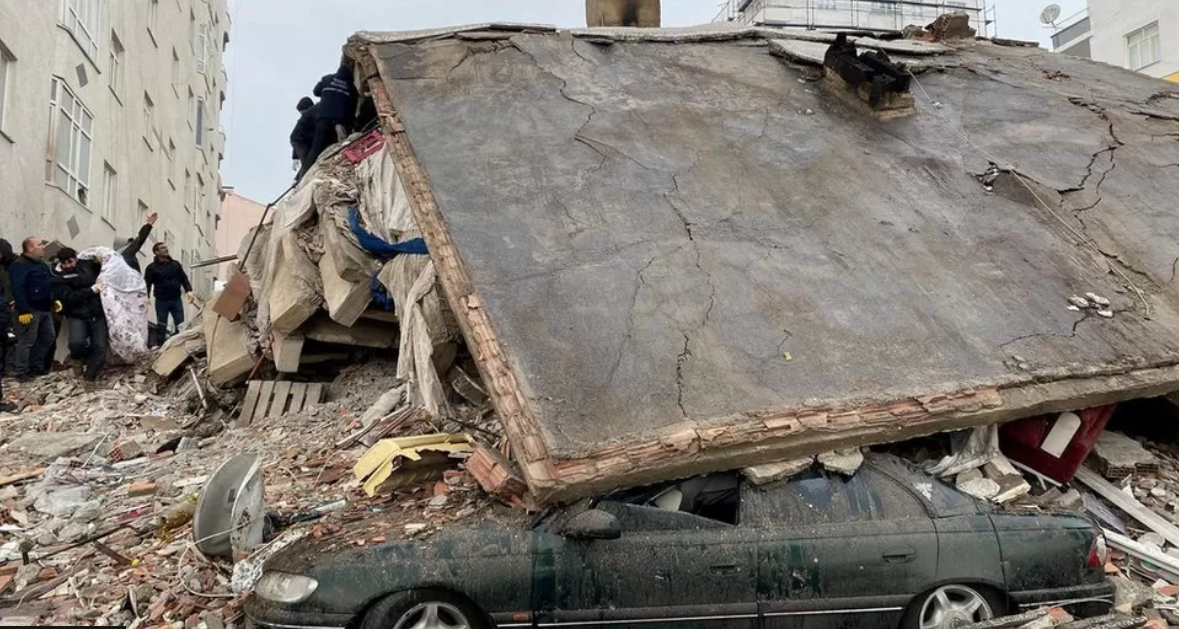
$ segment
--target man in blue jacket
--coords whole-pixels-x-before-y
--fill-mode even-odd
[[[17,318],[15,332],[17,337],[16,376],[20,381],[47,374],[50,368],[47,359],[56,334],[51,313],[61,309],[60,303],[55,303],[52,295],[51,272],[44,260],[46,242],[36,237],[28,237],[22,243],[22,255],[8,268]]]
[[[303,167],[296,178],[300,180],[307,170],[328,147],[342,139],[336,129],[337,125],[342,127],[345,134],[350,132],[354,121],[358,97],[350,65],[344,61],[335,73],[324,76],[314,88],[313,94],[321,99],[315,107],[315,128],[313,141]]]

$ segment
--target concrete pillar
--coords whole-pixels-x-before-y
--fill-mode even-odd
[[[660,0],[586,0],[587,27],[628,27],[659,28],[661,24],[661,11]]]

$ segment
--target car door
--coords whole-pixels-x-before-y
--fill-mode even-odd
[[[615,540],[571,540],[549,535],[550,548],[539,549],[533,588],[537,595],[534,616],[541,626],[625,626],[631,623],[651,628],[755,629],[757,621],[756,584],[757,532],[689,513],[664,510],[656,507],[607,501],[597,507],[616,516],[622,527],[622,537]]]
[[[866,465],[850,478],[811,471],[787,481],[760,488],[747,486],[742,495],[742,522],[760,528],[758,595],[766,629],[809,629],[823,627],[890,629],[898,624],[908,602],[934,580],[938,559],[937,534],[928,513],[913,495]]]

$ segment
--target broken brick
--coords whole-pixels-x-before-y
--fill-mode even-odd
[[[148,482],[136,482],[127,486],[127,492],[129,496],[143,496],[155,494],[158,490],[158,486],[156,483]]]

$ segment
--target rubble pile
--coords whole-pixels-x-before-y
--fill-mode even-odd
[[[23,413],[0,421],[0,611],[6,620],[21,619],[35,623],[219,628],[241,626],[237,608],[252,581],[238,573],[261,569],[245,555],[232,558],[205,557],[198,549],[192,528],[199,496],[220,465],[245,451],[260,455],[265,498],[266,542],[248,553],[257,556],[300,537],[325,546],[376,543],[400,537],[427,538],[452,523],[524,516],[490,499],[456,459],[435,480],[368,496],[352,468],[367,448],[359,441],[341,449],[336,444],[356,431],[364,414],[394,382],[392,361],[376,360],[343,369],[328,389],[326,402],[241,428],[218,406],[204,410],[194,390],[196,377],[162,382],[143,365],[109,373],[98,390],[85,393],[78,378],[64,371],[10,392],[15,400],[28,400]],[[455,417],[491,441],[494,421],[479,409],[458,404]],[[461,425],[420,421],[400,425],[397,435],[427,434]]]

